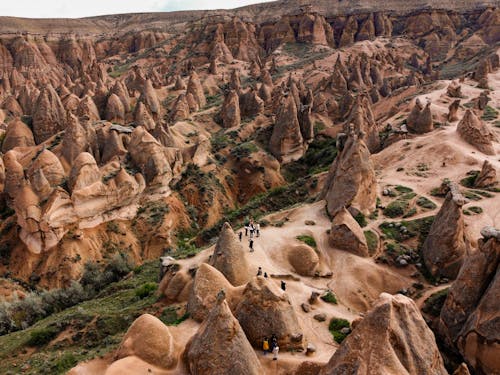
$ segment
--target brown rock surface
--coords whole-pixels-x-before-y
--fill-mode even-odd
[[[432,131],[434,127],[433,124],[432,115],[430,107],[431,103],[429,101],[425,107],[421,104],[419,100],[417,99],[413,108],[407,120],[407,126],[410,131],[419,134],[426,133]]]
[[[496,170],[494,166],[486,159],[483,164],[480,172],[476,178],[474,182],[474,187],[479,188],[483,188],[495,186],[498,182]]]
[[[444,367],[442,358],[436,344],[434,335],[426,324],[414,302],[410,299],[402,295],[393,296],[386,293],[382,293],[364,319],[356,325],[352,332],[342,343],[325,367],[320,371],[320,375],[360,374],[381,375],[400,375],[404,374],[417,375],[423,374],[444,375],[448,374]]]
[[[457,126],[457,132],[464,140],[472,145],[485,154],[490,155],[494,155],[495,153],[492,142],[497,140],[496,136],[489,129],[486,124],[475,115],[471,110],[467,110],[464,116]]]
[[[466,235],[462,207],[466,202],[466,200],[459,191],[458,185],[452,183],[449,186],[450,189],[440,210],[436,216],[425,241],[422,248],[422,253],[425,264],[427,268],[432,275],[450,278],[455,278],[459,271],[465,256],[469,248],[469,241]]]
[[[224,128],[230,128],[235,127],[240,125],[241,115],[240,116],[239,96],[235,90],[231,90],[226,96],[221,110],[221,115]]]
[[[297,273],[302,276],[314,276],[319,263],[319,258],[317,254],[313,248],[304,244],[293,246],[288,250],[288,260],[293,269]]]
[[[250,343],[255,347],[260,348],[264,337],[269,337],[274,333],[278,339],[278,344],[281,350],[292,349],[303,349],[303,331],[299,323],[296,313],[287,294],[272,281],[261,276],[255,278],[247,284],[243,292],[242,298],[235,310],[235,315],[244,331]]]
[[[329,239],[329,243],[333,246],[340,249],[348,251],[360,256],[365,257],[369,256],[368,248],[362,228],[360,226],[348,211],[343,207],[335,216],[332,222],[332,226],[330,230]]]
[[[250,279],[249,266],[247,258],[247,252],[243,247],[237,236],[234,232],[229,223],[226,222],[223,226],[212,256],[210,260],[210,264],[222,273],[231,284],[235,286],[239,286],[247,283]]]
[[[33,130],[35,141],[38,143],[43,142],[58,132],[64,129],[66,118],[65,110],[57,93],[51,85],[49,85],[44,87],[39,96],[34,107],[33,114]]]
[[[216,373],[222,375],[231,375],[235,374],[244,375],[259,375],[264,372],[256,355],[246,337],[239,323],[232,314],[227,302],[225,301],[223,293],[219,293],[216,300],[207,317],[198,330],[187,345],[183,357],[190,374],[208,375]]]
[[[16,147],[28,147],[35,146],[35,143],[33,135],[29,127],[23,122],[19,119],[15,119],[9,122],[2,145],[2,152],[5,153],[12,149]]]

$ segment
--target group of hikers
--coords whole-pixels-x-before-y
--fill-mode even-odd
[[[245,233],[245,237],[249,236],[249,244],[250,252],[254,252],[253,244],[254,246],[254,234],[256,238],[257,237],[260,237],[260,224],[258,223],[254,223],[253,219],[251,219],[244,227]],[[243,233],[241,230],[238,234],[240,242],[242,241]]]
[[[278,358],[279,349],[278,342],[277,338],[275,334],[272,334],[271,338],[269,341],[267,337],[264,337],[263,344],[263,351],[265,356],[268,352],[273,354],[273,360],[277,360]]]

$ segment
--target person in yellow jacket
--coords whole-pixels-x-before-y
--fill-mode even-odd
[[[266,336],[263,341],[263,348],[262,346],[264,354],[265,356],[269,351],[269,342]]]

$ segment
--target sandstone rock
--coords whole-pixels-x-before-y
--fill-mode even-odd
[[[474,146],[481,152],[488,155],[494,155],[495,153],[492,142],[496,141],[496,137],[490,130],[471,110],[467,110],[464,116],[457,126],[457,132],[464,140]]]
[[[455,343],[467,362],[474,368],[477,373],[494,373],[500,364],[498,356],[499,326],[498,298],[500,297],[500,275],[498,268],[500,261],[500,231],[491,228],[483,230],[482,234],[494,234],[494,236],[486,236],[479,240],[479,250],[466,259],[455,282],[451,287],[440,316],[440,329],[449,343]]]
[[[357,133],[361,132],[365,132],[365,142],[370,152],[373,153],[377,152],[380,148],[380,140],[379,133],[371,107],[369,98],[366,95],[362,94],[356,98],[356,101],[349,114],[345,123],[350,126],[352,124],[354,125],[354,129]],[[348,131],[348,128],[343,130]]]
[[[162,323],[159,319],[149,314],[144,314],[135,320],[126,333],[115,355],[115,361],[130,356],[135,356],[154,366],[166,369],[171,368],[176,365],[176,361],[173,338],[167,326]]]
[[[141,126],[148,130],[149,131],[153,130],[156,128],[156,124],[153,118],[150,114],[146,106],[143,102],[138,102],[135,108],[134,113],[134,118],[135,126]]]
[[[186,86],[180,75],[177,75],[175,79],[174,91],[175,90],[185,90],[186,88]]]
[[[188,118],[190,114],[190,110],[188,102],[185,94],[180,94],[176,100],[170,113],[170,120],[174,122],[180,120],[182,120]]]
[[[423,374],[446,375],[446,371],[432,332],[426,324],[414,302],[410,299],[402,295],[392,296],[383,292],[364,319],[355,327],[350,335],[346,338],[325,367],[320,371],[320,375],[339,374],[368,374],[380,375]]]
[[[49,84],[43,88],[36,102],[33,113],[33,130],[35,141],[39,144],[58,132],[64,129],[66,118],[66,113],[59,97],[53,87]]]
[[[264,112],[265,105],[264,100],[260,98],[256,91],[252,89],[247,91],[240,94],[239,99],[241,118],[253,118]]]
[[[14,96],[9,96],[2,102],[0,108],[3,108],[10,116],[15,117],[21,117],[23,114],[23,109],[15,98]]]
[[[332,164],[331,166],[320,197],[327,201],[327,210],[329,215],[333,217],[345,207],[352,213],[360,212],[365,215],[369,215],[375,208],[376,204],[376,179],[369,151],[363,139],[352,133],[347,140],[343,148]]]
[[[248,375],[259,375],[264,372],[256,355],[246,337],[240,325],[231,312],[227,303],[224,299],[223,293],[220,293],[213,307],[197,332],[187,344],[183,357],[189,372],[192,374],[207,375],[215,373],[222,375],[231,375],[235,374]]]
[[[192,287],[192,279],[189,274],[189,272],[184,269],[177,263],[169,264],[165,269],[165,272],[158,287],[158,292],[166,298],[166,301],[171,303],[178,302],[186,302],[189,297],[190,288]]]
[[[5,167],[5,179],[4,192],[8,194],[10,198],[14,199],[21,186],[22,186],[25,180],[24,171],[23,166],[18,162],[17,157],[17,153],[11,150],[6,153],[3,158],[3,163]]]
[[[124,124],[125,118],[125,110],[123,106],[122,102],[119,97],[115,94],[111,94],[108,99],[106,107],[105,116],[106,120],[111,122],[120,124]]]
[[[195,101],[197,105],[198,109],[203,108],[206,104],[206,100],[203,88],[200,81],[199,77],[195,71],[192,71],[189,78],[186,95],[191,94]]]
[[[304,155],[305,151],[304,143],[300,128],[299,122],[297,116],[297,108],[292,96],[287,96],[284,99],[280,107],[273,130],[269,146],[271,152],[280,162],[285,163],[298,159]]]
[[[76,112],[78,117],[81,118],[86,117],[91,121],[98,121],[100,120],[100,116],[99,111],[96,106],[93,100],[90,96],[86,95],[80,102]]]
[[[101,180],[101,175],[99,169],[95,160],[92,155],[86,152],[82,152],[72,163],[72,168],[70,172],[68,184],[71,191],[81,189],[91,185],[96,182]]]
[[[247,253],[228,222],[226,222],[223,226],[210,261],[210,264],[221,272],[232,285],[237,286],[243,285],[249,281],[251,277],[249,271],[249,267],[247,257]]]
[[[35,143],[33,135],[29,127],[23,122],[19,119],[15,119],[10,121],[2,144],[2,152],[5,153],[12,149],[16,147],[30,147],[35,146]]]
[[[457,113],[460,106],[460,99],[456,99],[458,100],[454,100],[448,107],[449,111],[447,116],[447,120],[450,122],[458,121],[459,119]]]
[[[493,186],[498,183],[496,171],[495,167],[486,159],[483,164],[482,168],[479,174],[476,178],[474,183],[474,187],[479,188],[484,188]]]
[[[44,174],[51,186],[55,187],[59,185],[63,182],[65,178],[65,174],[64,169],[60,161],[55,154],[50,151],[46,149],[43,149],[32,163],[28,169],[27,173],[28,177],[32,176],[36,170],[43,170]]]
[[[68,114],[68,124],[63,138],[62,145],[62,153],[67,162],[71,165],[76,158],[83,152],[87,151],[89,149],[89,145],[87,139],[87,134],[85,130],[81,125],[76,117],[72,114]]]
[[[230,284],[221,272],[206,263],[202,263],[197,270],[189,297],[187,306],[187,310],[193,319],[199,322],[203,321],[207,316],[210,310],[215,306],[216,296],[218,292],[222,289],[229,293],[232,287]]]
[[[425,241],[422,248],[422,255],[427,268],[432,275],[450,278],[456,278],[469,247],[469,242],[466,235],[462,207],[466,202],[465,198],[460,194],[457,184],[450,184],[450,189],[440,210],[436,216]]]
[[[264,337],[270,337],[273,333],[277,336],[280,349],[284,350],[289,349],[303,349],[303,332],[300,326],[295,312],[287,294],[274,283],[270,280],[260,276],[255,278],[246,285],[241,301],[235,309],[235,315],[244,331],[250,343],[255,347],[261,347]]]
[[[143,102],[148,109],[152,115],[154,119],[159,119],[161,114],[161,105],[155,90],[150,79],[147,79],[143,87],[142,88],[141,95],[138,100],[139,102]],[[189,86],[188,91],[189,93]]]
[[[320,313],[313,316],[313,318],[319,322],[323,322],[326,321],[326,314],[324,313]]]
[[[413,108],[407,120],[407,126],[410,131],[416,133],[420,134],[425,133],[432,131],[434,127],[433,125],[432,114],[430,108],[431,103],[429,101],[424,108],[418,99],[417,99]]]
[[[349,16],[346,21],[342,33],[339,43],[339,47],[344,47],[348,45],[353,44],[355,40],[355,36],[358,30],[358,26],[357,21],[355,16]]]
[[[343,207],[334,217],[330,231],[329,237],[329,241],[332,246],[337,248],[351,252],[356,255],[368,258],[369,254],[367,243],[362,229],[360,226],[348,211]]]
[[[288,260],[290,264],[297,273],[302,276],[314,276],[314,275],[319,263],[319,258],[314,249],[304,244],[291,247],[288,251]]]
[[[453,375],[470,375],[470,373],[466,364],[464,363],[462,363],[453,373]]]
[[[462,98],[461,86],[459,82],[454,80],[454,81],[451,82],[447,88],[447,95],[453,98]]]
[[[231,90],[226,96],[221,110],[221,115],[224,128],[230,128],[239,126],[241,118],[240,112],[239,101],[239,96],[235,90]]]
[[[113,87],[110,92],[110,94],[113,94],[117,96],[120,100],[123,106],[125,114],[126,113],[130,112],[131,108],[130,105],[130,98],[128,94],[128,91],[125,85],[122,81],[116,81],[115,85]]]

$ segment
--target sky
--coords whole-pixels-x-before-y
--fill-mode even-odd
[[[62,18],[66,17],[73,18],[86,17],[100,15],[123,13],[168,11],[183,10],[217,9],[222,8],[226,9],[238,7],[256,3],[265,2],[271,0],[228,0],[224,1],[220,0],[85,0],[81,1],[75,0],[0,0],[0,16],[10,16],[34,18]]]

